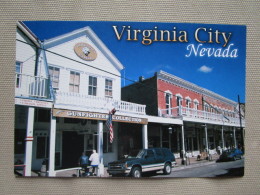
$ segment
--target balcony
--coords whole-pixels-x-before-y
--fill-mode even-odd
[[[16,73],[15,84],[15,96],[18,97],[22,97],[40,99],[48,99],[50,98],[49,85],[49,79],[45,77],[39,76],[33,76],[24,74],[20,74]]]
[[[110,98],[106,98],[75,93],[71,92],[65,92],[57,91],[55,94],[55,107],[58,108],[73,109],[78,110],[82,110],[98,112],[107,113],[109,109],[110,110],[114,108],[117,110],[117,113],[125,113],[134,114],[145,115],[146,113],[145,108],[146,110],[146,106],[144,105],[137,104],[119,100],[117,100]]]
[[[183,117],[183,120],[186,121],[195,121],[206,122],[219,124],[221,123],[238,125],[240,124],[239,117],[237,113],[232,113],[234,117],[228,116],[224,117],[223,114],[214,113],[210,112],[203,111],[185,107],[173,107],[175,108],[165,109],[159,109],[158,114],[159,116],[173,118]],[[242,121],[242,126],[246,125],[245,124],[244,118]]]

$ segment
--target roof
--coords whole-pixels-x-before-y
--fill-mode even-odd
[[[22,22],[20,21],[17,22],[17,27],[33,42],[36,46],[40,47],[40,42],[36,35]]]
[[[121,63],[99,38],[92,29],[88,26],[86,26],[86,27],[78,29],[62,35],[46,40],[44,40],[44,45],[45,49],[47,49],[60,44],[64,41],[70,39],[72,39],[79,36],[87,35],[96,45],[101,51],[110,61],[113,64],[120,70],[124,69],[124,67]]]

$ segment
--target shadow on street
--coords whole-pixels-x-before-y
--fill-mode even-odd
[[[240,167],[238,168],[234,168],[228,169],[228,172],[224,174],[216,175],[216,177],[235,177],[242,176],[240,177],[244,176],[244,167]]]

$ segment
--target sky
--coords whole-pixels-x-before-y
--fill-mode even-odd
[[[126,68],[122,71],[122,75],[131,80],[137,81],[140,76],[147,78],[152,77],[156,71],[162,70],[207,89],[219,94],[225,97],[237,102],[239,94],[241,102],[245,102],[245,72],[246,50],[246,26],[234,25],[224,25],[204,24],[182,23],[122,22],[94,22],[80,21],[82,22],[70,21],[24,21],[27,27],[41,40],[46,40],[83,27],[90,26],[91,28],[123,65]],[[167,37],[163,37],[161,41],[154,41],[150,44],[146,41],[146,45],[142,43],[144,35],[147,39],[156,40],[161,40],[160,30],[169,31],[170,35],[170,41],[166,41]],[[133,41],[136,29],[141,31],[137,33],[136,40]],[[132,82],[122,80],[122,84],[128,85]],[[149,31],[151,35],[148,37]]]

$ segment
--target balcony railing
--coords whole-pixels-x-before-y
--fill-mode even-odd
[[[26,97],[41,98],[45,99],[50,97],[49,88],[49,79],[45,77],[37,76],[33,76],[24,74],[20,74],[16,73],[15,84],[15,96],[18,97]]]
[[[163,109],[159,109],[158,114],[159,116],[173,118],[182,116],[183,117],[195,119],[202,119],[212,121],[223,122],[228,123],[239,124],[239,118],[238,114],[233,113],[233,116],[228,116],[224,117],[223,114],[215,113],[199,110],[194,109],[185,107],[173,107],[175,108]],[[242,123],[244,127],[244,120],[242,120]]]
[[[106,112],[110,108],[114,108],[119,112],[123,112],[128,113],[145,115],[146,113],[145,108],[146,110],[146,105],[142,105],[124,101],[112,99],[113,98],[104,98],[100,97],[81,94],[78,93],[66,92],[57,91],[55,94],[55,104],[58,105],[65,105],[75,107],[88,108],[93,110],[97,109],[98,110],[102,110]]]

